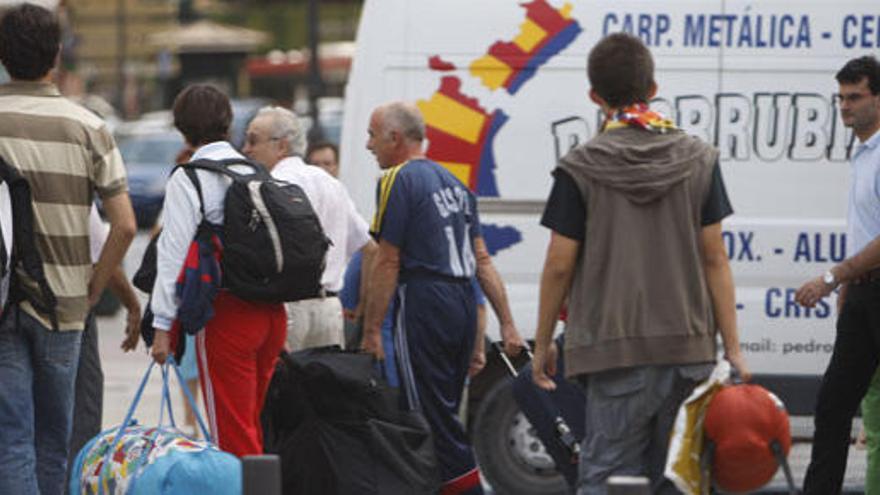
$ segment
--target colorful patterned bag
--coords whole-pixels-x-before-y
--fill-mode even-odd
[[[88,442],[78,454],[73,466],[69,489],[70,495],[81,494],[161,494],[166,495],[208,493],[215,495],[237,495],[241,493],[241,463],[235,456],[221,451],[209,442],[190,439],[176,428],[172,412],[168,387],[169,368],[173,369],[182,384],[176,364],[169,357],[169,363],[162,366],[163,388],[159,427],[148,427],[136,424],[132,418],[154,364],[150,365],[131,404],[121,429],[117,427],[103,432]],[[195,412],[205,438],[210,436],[187,388],[183,387],[189,402]],[[167,409],[170,425],[163,425],[163,416]]]

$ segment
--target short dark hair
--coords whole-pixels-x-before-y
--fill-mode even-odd
[[[617,108],[636,103],[647,103],[654,80],[654,64],[650,51],[639,38],[625,33],[614,33],[598,42],[591,51],[588,58],[588,78],[593,89],[609,106]]]
[[[174,126],[182,133],[189,144],[195,146],[228,139],[228,133],[232,118],[232,111],[229,98],[215,86],[208,84],[192,84],[183,89],[174,100],[173,108]]]
[[[848,61],[837,73],[835,77],[839,84],[857,84],[863,79],[867,78],[869,88],[872,94],[876,95],[880,94],[880,62],[873,56],[863,56]]]
[[[338,146],[333,143],[329,141],[316,141],[318,142],[310,143],[305,154],[307,158],[315,151],[323,149],[331,149],[337,162],[338,162],[339,158],[339,153]]]
[[[40,79],[47,75],[54,66],[59,51],[61,34],[59,22],[54,14],[45,8],[26,3],[8,10],[0,22],[0,61],[13,79],[31,81]]]

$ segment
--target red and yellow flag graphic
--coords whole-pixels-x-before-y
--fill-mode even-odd
[[[417,105],[425,119],[427,136],[429,143],[427,156],[445,167],[473,191],[482,196],[498,196],[498,191],[492,176],[495,166],[494,157],[491,146],[494,136],[508,118],[500,109],[490,114],[481,107],[476,99],[465,96],[460,90],[461,82],[456,76],[442,77],[440,88],[427,100],[418,100]]]
[[[535,73],[536,69],[571,43],[581,31],[581,27],[571,16],[572,5],[568,2],[559,9],[555,9],[545,0],[535,0],[523,5],[526,10],[526,20],[520,26],[520,33],[511,41],[498,41],[490,47],[487,54],[473,62],[470,66],[471,74],[481,80],[486,87],[493,91],[503,87],[511,94],[515,94]]]

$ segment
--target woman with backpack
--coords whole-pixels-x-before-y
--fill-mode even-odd
[[[196,336],[195,344],[204,401],[213,440],[221,449],[239,456],[261,454],[263,449],[259,416],[276,360],[283,347],[286,330],[286,315],[282,304],[244,300],[221,288],[212,302],[206,294],[212,293],[212,287],[197,291],[196,301],[186,299],[192,293],[179,287],[182,270],[198,270],[198,256],[191,256],[190,248],[198,231],[206,226],[220,237],[224,221],[224,200],[232,179],[210,171],[180,168],[172,174],[166,187],[165,206],[162,216],[163,230],[157,243],[157,276],[152,295],[151,307],[154,314],[155,339],[152,350],[153,359],[162,364],[171,350],[171,336],[169,332],[181,306],[204,306],[207,322]],[[196,84],[187,87],[176,98],[173,108],[174,124],[194,151],[192,160],[246,159],[227,141],[232,112],[228,97],[211,85]],[[214,283],[203,277],[197,277],[198,283]]]

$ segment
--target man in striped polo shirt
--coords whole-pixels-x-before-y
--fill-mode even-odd
[[[63,494],[71,422],[75,379],[82,332],[89,307],[97,300],[113,270],[120,263],[135,233],[135,221],[126,189],[126,176],[120,153],[102,120],[61,96],[51,77],[60,47],[60,28],[54,15],[42,7],[26,4],[10,9],[0,21],[0,60],[13,80],[0,88],[0,155],[29,181],[32,196],[34,241],[43,264],[47,284],[58,304],[53,308],[33,279],[19,270],[16,283],[23,300],[6,309],[0,328],[0,493],[31,494]],[[98,263],[92,268],[88,237],[89,210],[96,194],[102,199],[111,229]]]

